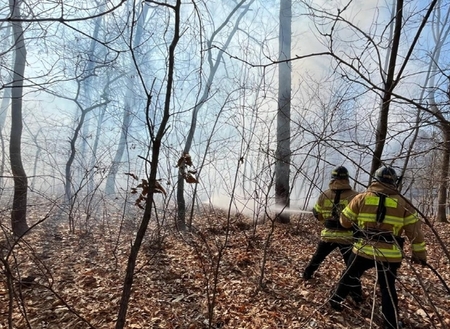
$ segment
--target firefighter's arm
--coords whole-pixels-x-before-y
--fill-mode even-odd
[[[322,207],[324,198],[323,194],[321,194],[317,202],[314,206],[313,211],[312,211],[315,218],[320,221],[324,221],[323,215],[323,211]]]
[[[348,205],[343,210],[340,215],[340,222],[341,226],[348,229],[352,227],[353,226],[353,222],[351,218],[352,218],[351,214],[352,212]]]
[[[404,226],[404,230],[405,234],[408,238],[411,244],[412,255],[412,259],[421,262],[426,262],[427,258],[426,245],[424,239],[424,235],[421,229],[421,223],[418,219],[416,214],[414,214],[415,219],[410,218],[405,220],[408,222],[409,221],[410,223]]]
[[[361,198],[363,201],[363,197],[362,195],[358,195],[353,198],[350,202],[342,211],[340,215],[340,223],[343,227],[348,229],[352,227],[353,225],[357,223],[357,219],[359,211],[358,210],[360,206],[359,205]]]
[[[316,219],[319,219],[319,213],[317,209],[316,210],[316,206],[315,206],[312,211],[313,214]]]

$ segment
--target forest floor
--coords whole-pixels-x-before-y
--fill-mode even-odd
[[[127,317],[126,328],[350,328],[380,328],[380,294],[374,285],[375,275],[372,270],[363,275],[364,303],[359,309],[348,300],[342,313],[332,310],[327,302],[343,269],[343,262],[339,253],[334,251],[316,273],[312,280],[305,282],[301,279],[301,273],[314,251],[318,241],[319,229],[311,215],[293,219],[290,224],[271,225],[270,221],[255,226],[241,217],[234,217],[228,222],[225,215],[209,214],[196,219],[196,233],[182,235],[171,229],[150,228],[139,255]],[[106,221],[89,223],[89,228],[69,233],[68,225],[44,223],[37,226],[14,249],[8,257],[5,237],[0,239],[1,272],[0,285],[0,328],[30,328],[34,329],[75,328],[114,328],[120,302],[128,257],[137,224],[129,222],[120,223],[111,218]],[[406,259],[399,271],[398,285],[400,316],[407,328],[450,328],[450,295],[438,277],[428,268],[410,264]],[[450,286],[450,264],[429,228],[423,225],[427,238],[430,263]],[[434,227],[446,245],[450,245],[450,225],[436,223]],[[11,301],[5,273],[7,263],[13,275],[12,289],[15,297]]]

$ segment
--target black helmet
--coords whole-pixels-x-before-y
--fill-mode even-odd
[[[387,184],[395,185],[397,182],[398,178],[395,171],[392,167],[384,166],[376,170],[374,177],[376,181]]]
[[[345,167],[341,166],[339,166],[332,170],[331,175],[331,179],[334,180],[348,179],[349,177],[348,171]]]

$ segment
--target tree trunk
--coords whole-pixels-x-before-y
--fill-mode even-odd
[[[131,105],[130,105],[132,94],[127,92],[125,102],[123,114],[122,124],[121,131],[115,156],[112,163],[107,176],[106,184],[105,189],[105,193],[110,196],[115,194],[115,186],[116,176],[118,172],[123,154],[127,145],[128,132],[131,121]],[[127,80],[132,80],[131,78]]]
[[[435,38],[436,44],[430,57],[430,61],[426,79],[427,91],[429,90],[428,100],[432,114],[437,118],[443,137],[442,162],[439,176],[439,180],[437,216],[437,220],[440,222],[448,222],[446,214],[448,199],[448,186],[450,159],[450,123],[436,101],[435,92],[439,88],[436,84],[436,77],[441,68],[439,67],[441,51],[444,44],[446,44],[450,32],[450,28],[448,23],[450,19],[450,13],[447,11],[445,15],[441,15],[441,8],[437,7],[438,13],[435,17],[432,23],[433,31]],[[439,20],[440,17],[442,21]]]
[[[148,226],[151,217],[158,165],[162,140],[166,131],[170,114],[171,100],[173,88],[173,83],[175,67],[175,49],[180,38],[180,26],[181,0],[176,0],[175,5],[171,6],[174,12],[174,23],[173,38],[169,47],[167,80],[166,91],[164,106],[164,112],[162,116],[161,122],[156,135],[152,141],[152,151],[150,173],[148,178],[149,188],[143,217],[134,242],[132,246],[128,260],[124,283],[116,325],[115,329],[120,329],[124,328],[126,320],[126,316],[134,278],[134,273],[137,257]],[[155,127],[147,127],[152,130]]]
[[[219,66],[222,62],[222,58],[225,50],[227,49],[235,34],[238,30],[240,21],[245,15],[253,2],[253,0],[248,3],[245,10],[241,13],[235,23],[233,24],[234,28],[228,36],[226,41],[213,62],[212,55],[212,45],[215,37],[223,28],[227,26],[233,16],[240,7],[244,4],[246,0],[241,0],[233,9],[222,24],[214,32],[211,37],[207,42],[207,54],[209,66],[209,75],[202,94],[194,108],[192,114],[191,123],[183,153],[184,154],[189,154],[196,129],[198,114],[202,107],[209,97],[214,78],[217,72]],[[177,195],[177,208],[178,206],[177,226],[180,231],[184,231],[186,227],[186,204],[184,196],[184,178],[180,169],[178,174]]]
[[[242,19],[250,8],[250,6],[253,2],[253,0],[248,3],[244,11],[239,16],[235,23],[233,24],[234,28],[228,35],[226,42],[218,53],[214,61],[213,60],[211,51],[213,42],[215,38],[223,28],[227,26],[231,19],[238,9],[242,7],[246,0],[241,0],[233,9],[222,24],[213,33],[207,43],[209,70],[209,75],[204,88],[203,92],[192,113],[191,123],[185,145],[183,150],[183,154],[189,154],[194,137],[195,131],[197,127],[197,118],[199,112],[210,95],[212,85],[223,56],[224,52],[228,47],[239,28],[239,24]],[[180,168],[178,173],[177,196],[177,203],[178,211],[177,226],[179,230],[185,230],[186,226],[186,202],[184,196],[184,179]]]
[[[442,222],[448,222],[446,215],[447,201],[448,179],[449,175],[450,159],[450,122],[441,123],[444,139],[442,154],[442,166],[440,172],[440,182],[438,192],[438,202],[437,221]]]
[[[100,16],[95,19],[95,25],[88,53],[88,63],[86,69],[86,77],[83,81],[83,92],[85,100],[84,106],[87,107],[92,105],[92,92],[95,84],[94,79],[96,79],[95,70],[95,64],[96,62],[95,55],[98,44],[100,27],[102,22],[102,16]],[[95,172],[94,167],[96,163],[97,151],[97,147],[94,145],[91,149],[92,152],[90,161],[88,161],[89,157],[87,153],[88,145],[87,138],[89,135],[91,126],[89,117],[86,117],[84,126],[83,127],[83,134],[84,138],[81,139],[81,156],[87,169],[89,172],[88,176],[87,193],[89,195],[94,191],[94,174]],[[104,4],[99,8],[99,12],[104,12]],[[95,141],[99,141],[99,136],[95,134]],[[99,110],[104,113],[104,107]],[[97,128],[97,133],[99,132]]]
[[[291,64],[288,60],[291,56],[291,33],[292,5],[291,0],[281,0],[279,18],[280,25],[279,42],[279,61],[286,61],[279,64],[279,87],[278,102],[277,125],[277,143],[275,173],[275,198],[276,204],[280,209],[289,208],[290,202],[289,196],[290,192],[290,184],[289,180],[290,176],[290,118],[291,96]],[[276,219],[284,224],[290,222],[289,212],[280,212]]]
[[[127,78],[127,87],[128,89],[125,95],[124,102],[124,108],[121,131],[117,149],[112,163],[107,176],[105,191],[106,195],[115,195],[115,186],[116,178],[126,146],[128,145],[128,134],[132,119],[132,113],[135,102],[135,95],[136,93],[134,88],[135,82],[134,76],[136,71],[136,66],[140,64],[136,62],[136,58],[141,58],[143,55],[135,55],[132,59],[129,71]],[[132,41],[132,51],[140,46],[147,16],[149,8],[149,6],[143,6],[141,14],[139,15],[139,19],[137,23],[136,32]]]
[[[92,155],[89,167],[90,169],[89,177],[88,192],[89,194],[93,192],[94,191],[94,187],[95,167],[97,164],[97,153],[100,142],[101,132],[106,111],[107,106],[106,105],[101,108],[97,118],[96,129],[94,141],[92,149]]]
[[[381,108],[376,131],[375,150],[374,150],[370,174],[373,175],[378,168],[382,165],[382,157],[387,135],[388,122],[388,118],[393,89],[395,86],[394,78],[397,58],[403,21],[403,0],[398,0],[397,3],[395,19],[395,26],[390,53],[389,65],[384,84],[384,91],[381,102]]]
[[[6,152],[5,151],[5,142],[3,132],[7,115],[7,111],[10,103],[11,95],[11,88],[5,88],[3,91],[2,100],[0,106],[0,146],[1,150],[0,169],[0,188],[4,187],[3,186],[3,177],[5,166],[5,162],[6,160],[5,156]]]
[[[23,29],[20,21],[13,21],[12,24],[14,39],[15,58],[14,63],[14,70],[11,97],[11,121],[10,148],[10,154],[11,168],[14,179],[14,193],[12,210],[11,215],[11,224],[13,232],[16,236],[22,236],[28,229],[26,214],[27,214],[27,187],[28,183],[26,174],[22,164],[21,151],[21,139],[23,127],[22,116],[22,108],[23,86],[26,58],[26,50],[23,33]],[[11,17],[16,19],[20,17],[20,7],[21,1],[11,0],[9,1]]]
[[[67,204],[69,204],[74,201],[72,199],[73,197],[73,192],[72,165],[74,161],[77,151],[76,146],[80,132],[86,119],[86,115],[93,110],[98,107],[102,107],[107,105],[109,101],[105,100],[104,102],[93,105],[90,107],[85,109],[81,109],[81,115],[74,131],[74,134],[69,143],[70,145],[70,151],[68,160],[65,166],[65,197]]]

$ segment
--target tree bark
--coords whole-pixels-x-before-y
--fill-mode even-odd
[[[27,214],[27,189],[28,183],[21,156],[21,139],[23,127],[22,116],[23,83],[24,77],[26,58],[26,49],[25,45],[22,25],[20,21],[13,21],[12,25],[14,40],[14,49],[15,53],[14,68],[11,96],[11,115],[10,156],[11,169],[14,177],[14,190],[13,203],[11,215],[11,224],[14,235],[21,237],[28,229],[26,214]],[[11,17],[16,19],[21,17],[20,8],[21,1],[13,0],[9,0]]]
[[[291,56],[291,33],[292,5],[291,0],[281,0],[279,18],[280,23],[279,44],[279,60],[282,61],[279,65],[279,87],[278,102],[277,125],[277,143],[275,173],[275,200],[278,208],[289,208],[290,202],[289,193],[290,195],[290,184],[289,180],[290,176],[290,119],[291,97],[291,64],[288,60]],[[284,224],[290,222],[290,217],[288,212],[280,212],[276,219]]]
[[[393,89],[395,85],[394,77],[399,47],[403,21],[403,0],[398,0],[396,8],[395,23],[394,33],[391,47],[388,71],[385,78],[384,87],[384,91],[381,102],[381,108],[376,131],[375,149],[374,150],[370,174],[373,175],[378,168],[382,165],[382,157],[387,135],[388,119]]]

